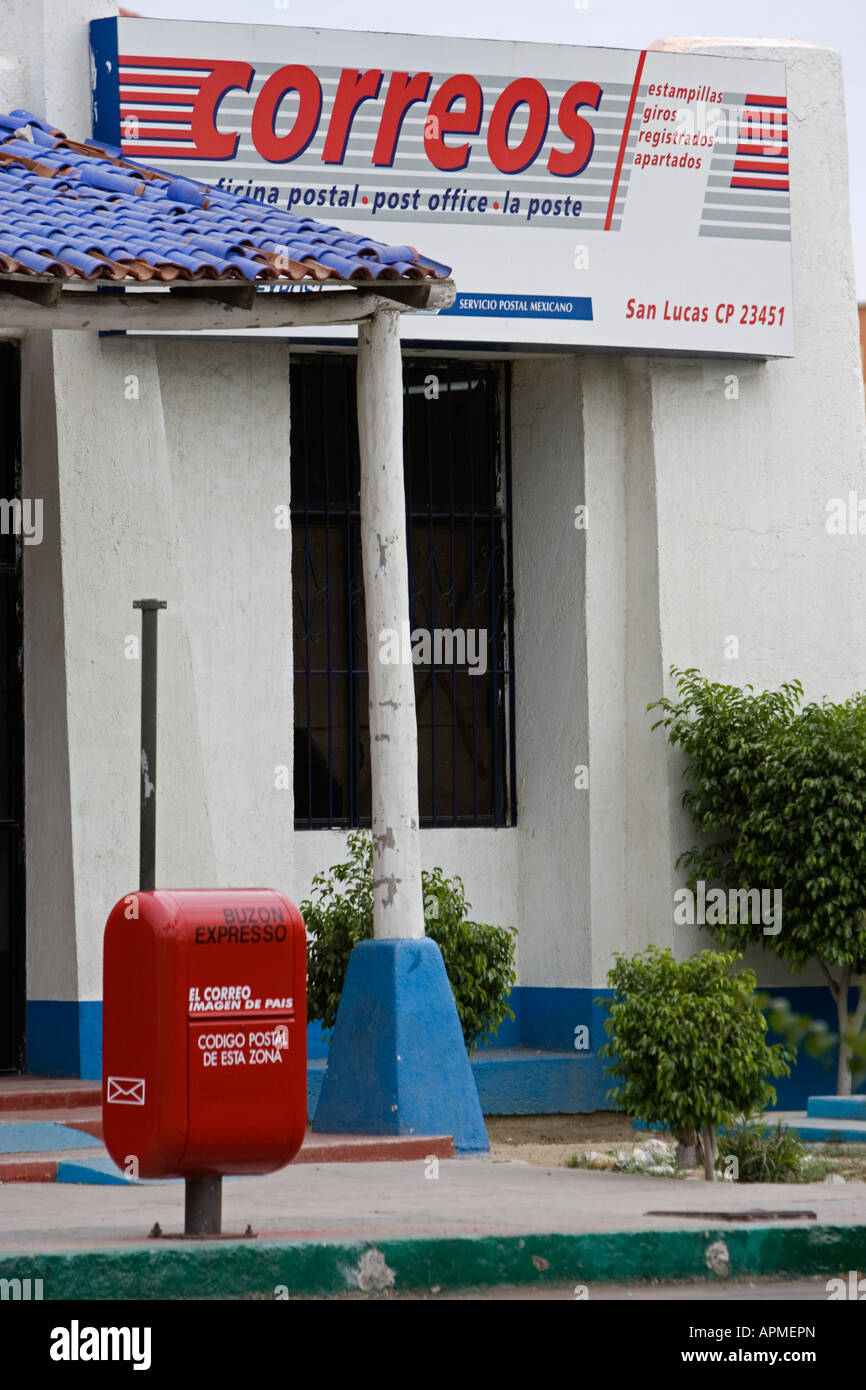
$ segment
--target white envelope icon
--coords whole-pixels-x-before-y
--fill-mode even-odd
[[[143,1106],[145,1102],[145,1080],[138,1078],[117,1077],[109,1076],[107,1080],[107,1103],[111,1103]]]

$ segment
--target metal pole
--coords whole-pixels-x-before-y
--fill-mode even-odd
[[[157,751],[157,611],[167,608],[166,602],[154,599],[135,600],[132,606],[142,612],[141,687],[141,789],[140,812],[140,891],[153,891],[155,887]],[[219,1235],[221,1231],[222,1207],[222,1179],[218,1176],[185,1180],[185,1208],[184,1231],[185,1235],[206,1236]]]
[[[157,703],[157,615],[159,610],[166,608],[166,602],[153,599],[134,600],[133,607],[142,610],[141,690],[141,743],[140,856],[140,891],[152,891],[155,887],[156,821]]]
[[[185,1179],[185,1213],[184,1234],[189,1235],[212,1236],[221,1234],[222,1204],[222,1178],[219,1176]]]

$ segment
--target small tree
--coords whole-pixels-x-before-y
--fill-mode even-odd
[[[777,953],[796,971],[817,959],[833,996],[839,1021],[838,1094],[852,1093],[852,1041],[860,1036],[866,1017],[866,693],[837,704],[826,702],[801,707],[802,685],[794,680],[775,693],[712,683],[693,670],[672,669],[680,700],[661,699],[648,707],[664,710],[663,726],[671,743],[682,748],[689,762],[684,773],[691,785],[682,798],[699,829],[711,837],[679,858],[689,869],[688,885],[693,890],[700,879],[734,888],[781,889],[783,911],[781,931],[768,936],[757,914],[743,913],[739,921],[707,921],[707,928],[722,945],[742,949],[751,941]],[[859,995],[849,1008],[851,988],[859,986]]]
[[[706,1179],[714,1181],[717,1152],[716,1127],[775,1103],[776,1092],[766,1078],[790,1074],[790,1055],[781,1044],[766,1044],[767,1024],[755,996],[755,973],[746,969],[730,975],[730,967],[740,958],[737,952],[719,953],[707,950],[678,963],[669,949],[651,946],[645,953],[629,958],[617,954],[608,978],[614,997],[602,1001],[609,1012],[604,1026],[609,1039],[599,1051],[613,1062],[604,1071],[620,1081],[607,1095],[616,1107],[653,1123],[662,1123],[686,1142],[695,1131],[701,1131]]]
[[[471,922],[461,878],[446,878],[441,868],[422,871],[426,934],[439,945],[459,1016],[468,1052],[496,1031],[505,1018],[515,1018],[507,1000],[516,979],[514,968],[515,929]],[[348,833],[346,861],[314,877],[311,899],[301,903],[300,909],[311,938],[308,944],[308,1008],[310,1019],[318,1019],[327,1030],[334,1026],[351,950],[361,941],[373,937],[373,887],[372,842],[369,831],[355,830]]]

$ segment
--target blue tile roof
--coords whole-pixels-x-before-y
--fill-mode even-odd
[[[412,246],[392,246],[307,217],[295,217],[275,207],[131,161],[114,147],[72,140],[33,114],[21,109],[0,116],[0,273],[120,281],[230,280],[362,282],[379,279],[411,280],[447,278],[450,268],[422,256]]]

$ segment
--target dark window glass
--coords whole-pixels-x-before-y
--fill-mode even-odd
[[[493,367],[425,360],[404,362],[404,459],[409,547],[410,619],[416,640],[421,629],[429,635],[429,649],[415,665],[421,818],[424,825],[505,825],[515,820],[510,752],[513,706],[511,679],[509,481],[500,425],[504,373]],[[295,811],[299,829],[370,824],[370,786],[367,661],[360,546],[359,477],[354,358],[322,355],[291,361]]]

